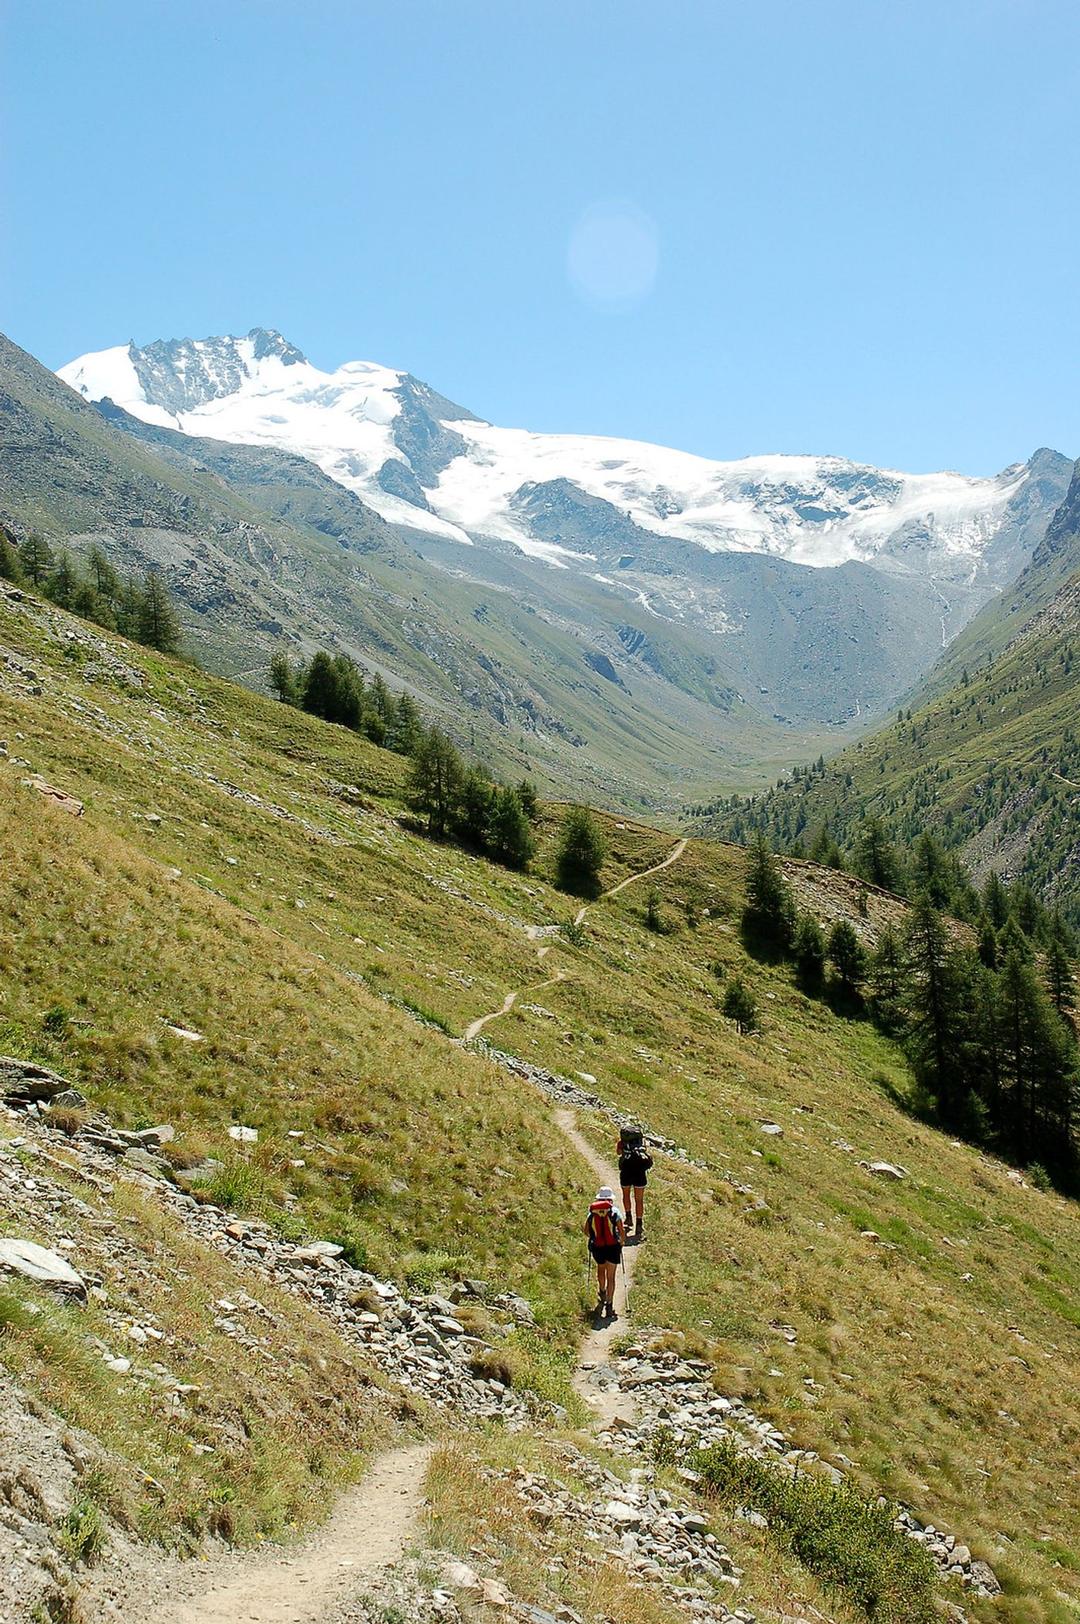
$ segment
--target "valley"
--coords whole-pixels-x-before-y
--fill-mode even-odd
[[[669,1387],[676,1432],[753,1440],[761,1453],[893,1498],[989,1567],[1003,1595],[935,1579],[970,1619],[1066,1621],[1074,1610],[1077,1531],[1066,1467],[1077,1438],[1074,1206],[901,1109],[912,1078],[892,1040],[801,992],[789,968],[750,957],[738,933],[746,855],[734,845],[676,837],[618,814],[605,819],[604,896],[587,907],[551,886],[561,807],[542,805],[532,870],[520,875],[421,836],[403,805],[405,763],[362,739],[77,620],[25,591],[0,586],[0,718],[4,912],[0,1052],[50,1068],[89,1103],[4,1116],[4,1229],[56,1248],[95,1285],[84,1308],[6,1275],[5,1403],[36,1387],[82,1442],[63,1516],[97,1517],[101,1549],[66,1557],[41,1509],[10,1488],[0,1531],[13,1538],[11,1580],[155,1624],[141,1573],[173,1574],[165,1553],[285,1537],[325,1515],[341,1486],[383,1449],[434,1440],[417,1538],[435,1552],[425,1571],[405,1557],[363,1599],[341,1599],[342,1618],[528,1616],[525,1608],[661,1624],[689,1616],[864,1618],[849,1589],[685,1477],[646,1394]],[[598,1436],[573,1380],[583,1298],[580,1222],[624,1119],[642,1119],[658,1149],[630,1303],[607,1352],[590,1346],[584,1395],[602,1399]],[[847,877],[806,863],[794,870],[802,905],[861,921]],[[689,1582],[663,1494],[716,1536]],[[720,1011],[726,984],[739,975],[754,988],[761,1030],[743,1034]],[[53,1570],[26,1556],[27,1528],[42,1529]],[[42,795],[41,782],[65,793],[81,816]],[[631,1418],[625,1435],[602,1428],[610,1413]],[[662,929],[644,923],[652,892]]]

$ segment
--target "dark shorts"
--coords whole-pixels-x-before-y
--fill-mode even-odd
[[[622,1188],[644,1188],[647,1183],[647,1171],[641,1168],[636,1164],[628,1164],[620,1162],[619,1168],[620,1184]]]
[[[618,1243],[605,1246],[599,1246],[593,1242],[589,1242],[589,1250],[595,1262],[599,1264],[617,1264],[621,1261],[622,1248]]]

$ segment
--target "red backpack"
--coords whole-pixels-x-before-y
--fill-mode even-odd
[[[607,1201],[596,1201],[589,1206],[589,1226],[591,1239],[598,1248],[622,1245],[621,1221],[616,1215],[613,1205]]]

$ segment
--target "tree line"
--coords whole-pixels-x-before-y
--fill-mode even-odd
[[[1080,1189],[1080,1062],[1075,1023],[1074,942],[1059,924],[1040,951],[1037,914],[1025,923],[999,881],[990,888],[987,912],[1001,921],[988,935],[952,930],[928,890],[916,891],[903,930],[886,929],[868,953],[851,921],[839,920],[826,937],[815,917],[799,910],[776,856],[760,833],[751,847],[742,928],[748,947],[791,962],[806,992],[833,997],[834,1006],[851,1015],[867,1015],[903,1045],[911,1061],[920,1095],[915,1103],[947,1128],[1032,1170],[1033,1176],[1074,1192]]]
[[[291,660],[283,652],[274,653],[269,668],[269,687],[284,703],[300,708],[322,719],[359,733],[375,743],[404,755],[412,755],[424,730],[420,708],[407,692],[394,696],[379,673],[369,677],[350,656],[319,651],[308,662]]]
[[[65,549],[57,554],[44,538],[32,532],[17,546],[7,534],[0,530],[0,577],[18,586],[31,587],[61,608],[161,652],[180,653],[182,641],[179,622],[170,592],[158,570],[148,570],[140,576],[116,571],[99,545],[94,544],[78,559]]]

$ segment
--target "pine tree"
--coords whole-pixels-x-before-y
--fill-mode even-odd
[[[886,1032],[894,1032],[903,1024],[903,999],[906,976],[906,964],[901,942],[891,926],[886,926],[869,961],[868,971],[870,1011],[875,1022]]]
[[[446,834],[455,813],[464,773],[461,758],[451,740],[440,730],[433,728],[420,735],[413,754],[407,780],[406,791],[409,804],[427,817],[427,831],[430,836],[440,838]]]
[[[301,701],[304,710],[324,720],[333,720],[337,706],[338,681],[332,658],[325,651],[318,651],[312,658],[306,670]]]
[[[523,812],[530,823],[535,823],[539,815],[539,806],[537,794],[535,787],[529,779],[523,779],[517,787],[517,793]]]
[[[521,800],[519,791],[509,786],[502,786],[496,792],[490,818],[489,843],[492,856],[509,867],[519,870],[526,869],[535,851],[535,843],[529,819]]]
[[[826,945],[823,933],[816,919],[808,913],[801,913],[798,917],[793,944],[793,955],[799,980],[808,991],[817,992],[822,985],[826,955]]]
[[[78,581],[70,555],[65,549],[60,555],[45,584],[48,595],[60,608],[67,610],[72,609]]]
[[[924,1088],[934,1097],[943,1120],[953,1127],[962,1127],[970,1118],[966,1015],[964,1004],[964,983],[940,915],[924,897],[918,897],[912,909],[904,938],[908,973],[904,1001],[908,1044],[916,1074]]]
[[[281,702],[295,706],[299,700],[301,684],[300,678],[302,674],[295,671],[288,657],[284,652],[278,651],[271,658],[269,670],[269,686]]]
[[[742,916],[743,934],[751,941],[780,952],[786,952],[792,943],[795,927],[795,908],[792,893],[783,875],[779,861],[762,833],[758,832],[750,849],[746,882],[746,899]]]
[[[115,601],[116,628],[122,635],[138,640],[139,628],[143,605],[143,592],[137,579],[129,574],[121,581],[119,591]]]
[[[1004,1089],[1006,1104],[1004,1148],[1024,1162],[1035,1161],[1059,1173],[1076,1161],[1075,1131],[1077,1107],[1077,1057],[1075,1041],[1051,1005],[1031,961],[1012,948],[1006,954],[997,982],[997,997],[1001,1015]]]
[[[562,890],[584,897],[595,897],[599,892],[599,876],[606,852],[605,843],[595,819],[585,806],[571,806],[563,817],[556,854],[556,882]]]
[[[882,819],[870,816],[862,822],[859,830],[854,857],[855,871],[870,883],[888,890],[903,891],[901,866],[895,850],[889,840]]]
[[[984,913],[979,924],[977,953],[982,965],[991,970],[997,968],[999,947],[997,933],[989,913]]]
[[[1076,988],[1075,969],[1064,942],[1059,935],[1054,935],[1047,950],[1046,965],[1048,987],[1051,1000],[1058,1015],[1064,1018],[1070,1017],[1076,1006]]]
[[[740,1033],[749,1033],[757,1028],[757,1005],[753,994],[740,977],[734,977],[727,985],[722,1003],[722,1011],[725,1016],[733,1021]]]
[[[485,850],[489,839],[491,820],[494,808],[495,788],[477,767],[471,766],[466,770],[461,785],[454,816],[455,833],[467,844],[479,851]]]
[[[54,556],[52,550],[42,536],[36,532],[31,532],[20,545],[20,561],[26,577],[35,588],[42,588],[54,564]]]
[[[419,710],[411,695],[403,692],[398,698],[395,715],[388,741],[391,748],[401,754],[412,755],[422,731],[422,723]]]
[[[16,586],[23,584],[26,576],[19,553],[6,533],[0,528],[0,579],[6,580]]]
[[[1000,930],[1004,925],[1008,916],[1009,906],[1007,889],[996,871],[991,871],[986,880],[983,889],[983,901],[986,912],[996,930]]]
[[[828,958],[834,969],[841,988],[848,997],[857,997],[867,969],[866,955],[854,926],[847,920],[837,920],[830,933],[828,943]]]
[[[144,577],[136,636],[140,642],[161,652],[176,653],[180,644],[180,628],[168,590],[158,570],[149,570]]]
[[[664,927],[661,911],[661,902],[660,893],[655,887],[651,887],[647,895],[646,902],[644,920],[646,927],[651,931],[658,934],[663,933]]]
[[[113,601],[120,595],[120,580],[99,544],[93,543],[87,551],[87,567],[90,580],[99,598],[104,600]]]

